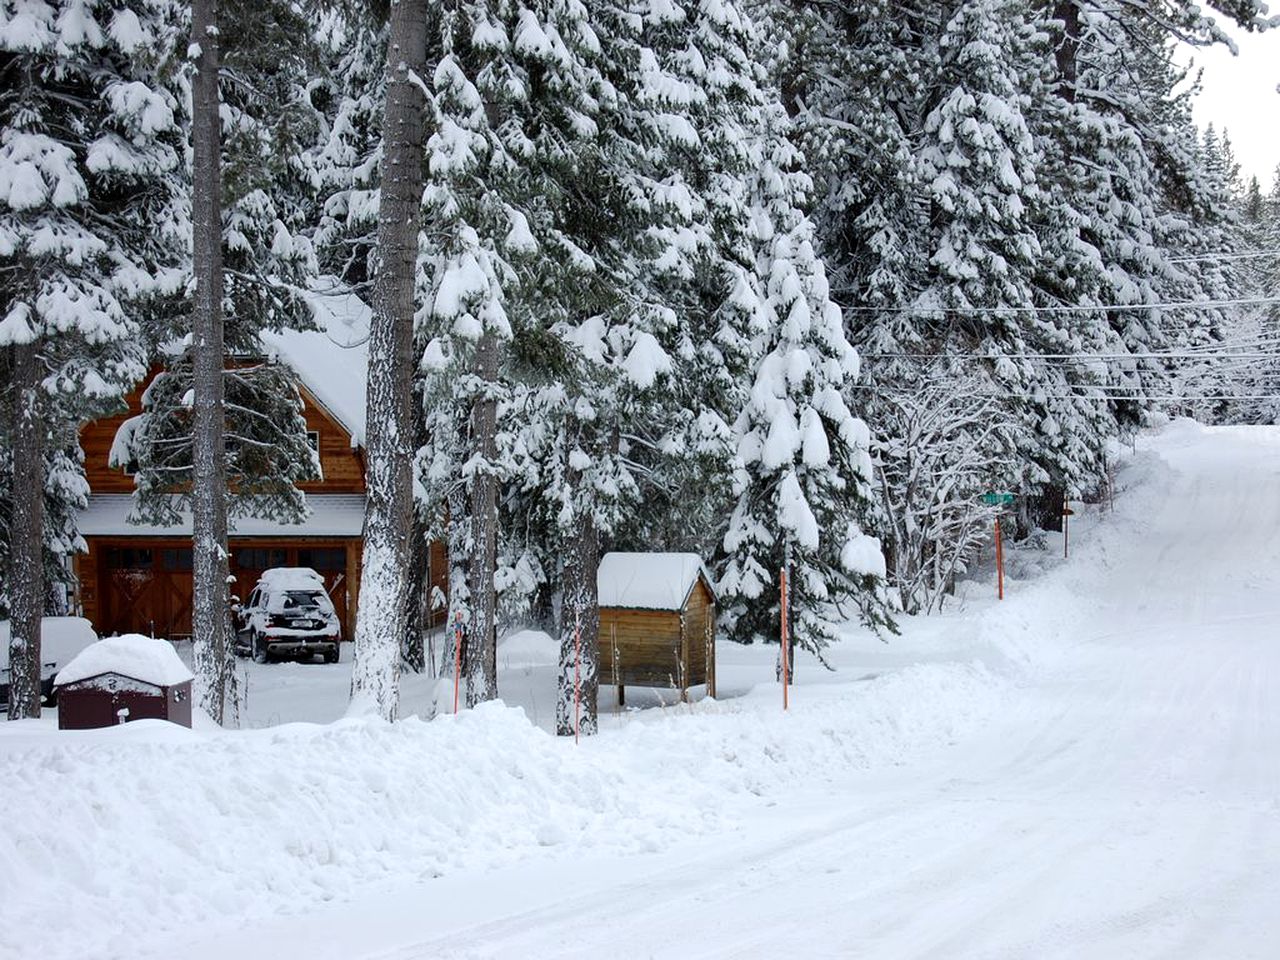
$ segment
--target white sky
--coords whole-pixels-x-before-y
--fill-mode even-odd
[[[1244,34],[1234,31],[1240,55],[1233,57],[1225,47],[1191,50],[1190,57],[1203,69],[1202,90],[1194,109],[1195,120],[1203,128],[1211,121],[1220,132],[1224,127],[1230,136],[1243,180],[1256,175],[1265,193],[1270,188],[1276,167],[1280,162],[1280,94],[1275,90],[1280,81],[1280,28],[1261,34]]]

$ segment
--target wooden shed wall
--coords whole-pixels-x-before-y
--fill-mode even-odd
[[[660,611],[623,608],[601,608],[599,641],[601,662],[599,679],[602,684],[615,685],[665,686],[683,688],[706,683],[714,691],[714,656],[708,664],[707,647],[708,623],[714,637],[714,606],[711,593],[700,579],[695,586],[683,611]]]
[[[600,682],[607,684],[681,687],[681,661],[680,616],[678,612],[641,610],[622,608],[601,608],[599,642],[601,655]],[[613,656],[617,650],[617,665]]]
[[[705,584],[699,579],[686,605],[684,616],[690,685],[706,683],[714,696],[714,648],[708,658],[708,643],[714,644],[715,612],[713,599]]]

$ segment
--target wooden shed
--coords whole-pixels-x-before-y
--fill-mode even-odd
[[[686,553],[614,553],[604,555],[598,569],[598,601],[600,612],[600,682],[617,686],[619,704],[624,703],[626,685],[677,688],[685,699],[689,687],[705,684],[709,695],[715,696],[715,653],[716,599],[711,581],[699,556]]]
[[[168,641],[134,634],[104,639],[90,645],[62,669],[54,680],[58,695],[59,729],[86,729],[106,727],[141,719],[163,719],[188,727],[192,725],[192,674]]]

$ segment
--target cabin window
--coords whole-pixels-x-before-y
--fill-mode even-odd
[[[161,551],[162,567],[167,571],[189,572],[193,570],[193,553],[192,548],[168,548]]]
[[[302,567],[310,567],[318,572],[333,571],[346,571],[346,548],[301,548],[298,552],[298,565]]]
[[[153,550],[144,548],[107,548],[106,553],[106,564],[109,569],[152,569],[154,562]]]
[[[259,571],[288,565],[286,549],[280,548],[238,548],[233,551],[233,557],[236,567],[240,569],[255,570]]]

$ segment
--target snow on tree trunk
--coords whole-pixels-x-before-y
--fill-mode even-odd
[[[598,728],[597,704],[599,649],[598,571],[599,559],[599,531],[588,511],[579,511],[572,533],[566,538],[560,625],[560,648],[556,732],[563,736],[596,734]]]
[[[44,487],[43,419],[39,410],[40,366],[36,341],[11,346],[15,401],[12,458],[12,503],[10,573],[12,580],[9,589],[11,613],[10,667],[11,673],[8,704],[8,718],[14,720],[40,716],[40,634],[44,595],[43,559]]]
[[[369,343],[367,458],[367,497],[360,596],[351,694],[353,711],[373,710],[388,720],[397,717],[401,640],[403,636],[412,525],[412,474],[413,440],[412,401],[414,289],[424,176],[423,153],[425,115],[421,76],[425,71],[428,8],[424,0],[402,0],[392,5],[388,48],[386,104],[383,129],[384,151],[373,320]]]
[[[219,724],[229,718],[228,705],[234,713],[234,664],[229,638],[224,382],[224,344],[220,159],[221,151],[217,0],[192,0],[191,45],[196,69],[192,80],[193,272],[196,287],[193,315],[193,473],[192,496],[193,534],[193,647],[199,705]]]
[[[496,457],[497,402],[490,388],[498,378],[500,342],[494,331],[486,331],[476,343],[475,370],[481,389],[472,405],[472,450],[471,509],[472,541],[468,576],[471,615],[465,674],[468,706],[497,698],[496,649],[496,597],[494,577],[497,543],[497,477],[494,470]]]

